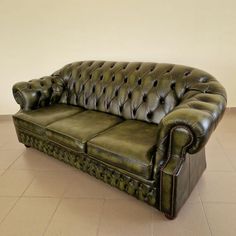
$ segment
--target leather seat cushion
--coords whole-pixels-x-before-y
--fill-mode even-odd
[[[155,154],[155,150],[157,130],[157,125],[151,124],[145,122],[133,120],[127,120],[119,124],[114,127],[90,140],[87,145],[87,153],[96,158],[132,173],[143,177],[147,179],[151,178],[153,167],[153,159]]]
[[[119,123],[123,121],[123,119],[116,116],[101,112],[89,110],[83,112],[67,118],[63,119],[48,126],[47,127],[46,136],[47,134],[48,139],[55,142],[73,149],[76,149],[77,151],[86,152],[86,142],[96,136],[100,133]]]
[[[47,125],[66,117],[73,115],[80,112],[84,111],[84,108],[74,106],[70,105],[60,104],[55,104],[57,105],[52,105],[45,107],[40,108],[35,110],[25,111],[22,110],[14,115],[14,123],[19,127],[33,132],[40,135],[45,135],[45,128]]]

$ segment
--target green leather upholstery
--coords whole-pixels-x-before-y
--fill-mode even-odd
[[[83,108],[69,105],[61,104],[56,104],[47,107],[41,108],[35,110],[23,111],[22,110],[17,113],[13,116],[15,124],[19,126],[24,129],[29,130],[36,133],[40,135],[45,135],[45,127],[51,123],[83,111],[84,110]]]
[[[85,111],[80,113],[79,113],[69,117],[55,122],[47,126],[46,131],[47,138],[50,140],[60,144],[74,149],[80,152],[86,152],[86,145],[89,140],[122,121],[122,119],[116,116],[100,112],[94,111]]]
[[[63,79],[58,76],[46,76],[39,79],[35,79],[28,82],[22,82],[16,83],[13,87],[13,94],[17,103],[19,104],[22,109],[27,111],[28,110],[35,109],[49,105],[50,105],[54,104],[58,102],[61,96],[62,92],[64,88],[64,83]]]
[[[157,125],[149,124],[145,122],[138,121],[132,120],[127,120],[100,134],[94,138],[88,141],[87,148],[87,153],[92,156],[105,162],[121,168],[126,170],[130,172],[141,176],[147,179],[150,179],[152,174],[153,168],[153,162],[155,157],[156,139]]]
[[[85,61],[68,64],[51,75],[25,82],[16,83],[13,87],[13,96],[22,109],[13,117],[19,141],[43,151],[117,187],[154,206],[172,218],[178,213],[206,166],[204,148],[211,134],[215,130],[225,111],[227,99],[226,92],[222,85],[211,75],[198,69],[186,66],[160,63]]]

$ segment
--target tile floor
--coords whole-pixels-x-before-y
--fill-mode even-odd
[[[97,235],[101,236],[126,235],[147,236],[204,235],[236,235],[236,155],[236,146],[235,142],[236,136],[236,110],[228,110],[220,125],[214,133],[207,145],[207,157],[208,167],[198,184],[176,219],[172,221],[167,220],[162,214],[146,204],[98,180],[88,175],[33,149],[26,149],[23,145],[18,143],[11,119],[1,118],[0,123],[0,236],[35,236],[39,235],[54,236],[90,236]]]

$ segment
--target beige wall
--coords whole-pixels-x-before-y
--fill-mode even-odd
[[[236,106],[236,0],[230,0],[112,0],[36,0],[0,0],[0,57],[1,73],[0,114],[10,114],[16,112],[18,108],[11,94],[11,85],[17,81],[28,80],[49,74],[67,63],[79,60],[94,59],[136,61],[146,61],[167,62],[190,65],[210,72],[222,82],[228,91],[228,106]]]

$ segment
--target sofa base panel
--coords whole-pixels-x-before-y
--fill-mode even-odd
[[[17,133],[19,141],[27,147],[32,147],[49,155],[54,157],[91,175],[129,194],[141,200],[158,209],[159,209],[158,203],[157,188],[142,182],[115,169],[113,169],[104,164],[97,161],[93,158],[84,153],[79,153],[56,144],[49,141],[28,133],[28,132],[16,128]]]

